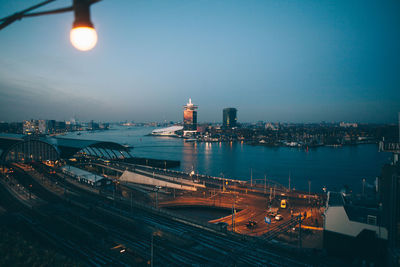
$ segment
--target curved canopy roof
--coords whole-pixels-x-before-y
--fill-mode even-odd
[[[61,158],[69,158],[71,157],[81,150],[89,147],[94,148],[107,149],[111,150],[124,151],[129,152],[128,148],[120,144],[113,142],[102,141],[92,140],[87,140],[67,138],[53,137],[44,139],[49,143],[53,145],[59,149]]]
[[[57,137],[33,137],[24,135],[14,134],[0,134],[0,152],[1,150],[0,158],[5,159],[5,154],[7,154],[10,148],[19,143],[26,142],[30,140],[38,140],[47,143],[51,145],[58,151],[60,158],[70,158],[80,151],[86,148],[94,148],[106,150],[112,150],[129,153],[129,148],[117,143],[113,142],[102,141],[92,140],[87,140],[67,138]]]
[[[9,148],[13,145],[17,143],[25,141],[24,140],[24,135],[16,134],[7,134],[3,133],[1,134],[0,135],[0,149],[3,151],[7,150]]]

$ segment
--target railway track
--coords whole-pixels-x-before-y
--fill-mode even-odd
[[[218,234],[156,214],[151,211],[129,206],[129,201],[116,201],[108,199],[104,196],[89,192],[62,179],[56,179],[58,186],[64,188],[65,196],[58,196],[50,192],[37,181],[28,175],[21,180],[34,184],[33,189],[37,195],[53,205],[59,205],[61,210],[67,210],[65,216],[57,215],[60,222],[64,220],[64,224],[83,230],[92,227],[93,231],[99,234],[91,236],[91,232],[87,233],[88,238],[96,240],[99,235],[104,235],[106,244],[101,246],[90,244],[86,245],[91,249],[85,249],[79,246],[82,258],[87,258],[99,265],[128,264],[132,257],[123,255],[118,257],[106,250],[116,244],[121,244],[127,248],[128,254],[139,255],[145,259],[150,259],[151,236],[154,232],[161,231],[165,237],[156,237],[156,258],[154,262],[172,266],[181,265],[191,265],[224,266],[228,265],[245,266],[308,266],[298,258],[292,259],[283,253],[273,251],[264,244],[260,247],[249,246],[249,241],[243,241],[225,234]],[[50,238],[57,240],[68,250],[68,245],[74,247],[75,243],[62,237],[50,235]],[[40,211],[46,212],[47,206]],[[80,202],[80,206],[73,205]],[[46,172],[41,173],[47,177]],[[38,228],[39,230],[43,231],[46,229]],[[237,254],[232,257],[233,253]]]

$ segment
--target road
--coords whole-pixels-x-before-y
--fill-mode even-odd
[[[32,192],[47,203],[31,210],[20,209],[21,220],[25,220],[28,227],[42,235],[46,241],[55,243],[62,250],[72,255],[77,255],[90,265],[135,265],[146,264],[150,259],[151,236],[155,233],[161,233],[154,236],[154,266],[198,265],[247,266],[305,266],[318,263],[326,262],[321,258],[306,254],[298,255],[289,250],[283,250],[272,245],[251,239],[241,240],[233,235],[215,232],[156,212],[147,208],[129,205],[129,200],[114,200],[109,194],[102,195],[87,191],[55,175],[48,174],[38,165],[36,169],[43,177],[35,177],[22,169],[16,170],[14,177],[23,184],[32,184]],[[119,245],[126,249],[124,253],[111,249]]]
[[[205,175],[192,175],[181,172],[124,163],[118,162],[113,162],[105,163],[100,160],[91,160],[80,163],[84,165],[88,164],[92,167],[89,171],[96,171],[96,166],[98,174],[106,170],[110,170],[122,173],[126,170],[153,178],[164,180],[170,180],[192,183],[197,183],[203,186],[195,192],[186,192],[183,190],[179,190],[179,196],[175,198],[175,190],[165,188],[156,194],[152,192],[155,186],[144,185],[140,185],[147,190],[147,193],[143,194],[153,198],[153,204],[155,207],[156,197],[160,207],[217,207],[231,210],[235,207],[236,213],[233,218],[230,216],[210,221],[212,223],[224,222],[228,225],[227,229],[236,233],[253,236],[262,236],[266,234],[271,230],[276,229],[282,224],[301,214],[307,214],[306,225],[313,227],[315,236],[320,238],[319,242],[306,243],[308,248],[317,248],[321,250],[322,236],[318,231],[322,231],[322,211],[315,207],[318,199],[313,198],[309,198],[301,192],[289,192],[283,187],[270,187],[268,191],[258,185],[251,187],[248,183],[241,181],[204,176]],[[279,213],[284,219],[280,221],[275,220],[275,215],[268,214],[269,206]],[[280,209],[280,199],[288,199],[288,204],[286,209]],[[125,185],[119,187],[127,187],[126,194],[131,194],[133,185],[140,186],[133,183],[129,183],[131,186]],[[281,228],[282,234],[292,237],[294,233],[287,233],[288,227]],[[269,216],[273,222],[270,226],[264,222],[265,216]],[[250,221],[257,223],[254,227],[248,227]],[[281,238],[286,238],[283,236],[275,236]],[[115,181],[119,181],[117,177]],[[306,238],[310,238],[307,234]]]

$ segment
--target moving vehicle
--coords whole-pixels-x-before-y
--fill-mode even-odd
[[[275,220],[278,221],[283,220],[283,216],[279,214],[275,216]]]
[[[281,202],[280,206],[282,209],[286,209],[287,205],[287,200],[286,199],[282,199]]]

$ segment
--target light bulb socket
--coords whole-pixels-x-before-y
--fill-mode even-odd
[[[94,28],[94,26],[90,19],[90,10],[91,0],[74,0],[73,3],[75,19],[73,23],[73,28],[82,27],[87,27]]]

